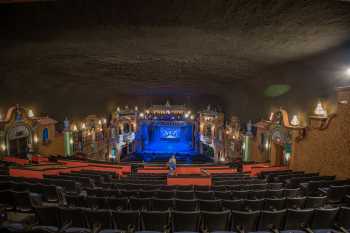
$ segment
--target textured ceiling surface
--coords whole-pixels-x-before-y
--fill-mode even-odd
[[[344,1],[324,0],[156,0],[149,1],[121,0],[89,1],[85,0],[62,0],[54,2],[46,2],[0,5],[0,87],[0,109],[15,103],[30,105],[57,117],[82,115],[93,112],[102,113],[120,104],[143,105],[163,101],[168,98],[176,102],[182,102],[196,106],[215,103],[228,113],[240,116],[243,120],[260,118],[273,106],[285,106],[292,111],[303,111],[318,98],[327,98],[332,95],[334,87],[345,82],[341,72],[350,62],[350,3]],[[281,95],[266,96],[266,91],[272,89],[271,85],[287,85],[289,90]]]

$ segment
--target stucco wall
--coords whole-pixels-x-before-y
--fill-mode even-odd
[[[291,168],[294,170],[304,170],[310,172],[319,172],[323,175],[335,175],[339,178],[350,178],[350,88],[338,90],[338,104],[336,116],[333,120],[331,120],[327,128],[323,130],[315,129],[308,129],[305,138],[296,144],[291,163]],[[349,102],[344,105],[344,100]],[[339,103],[341,100],[343,104]]]

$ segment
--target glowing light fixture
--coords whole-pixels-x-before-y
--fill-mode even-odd
[[[327,117],[327,112],[322,105],[321,101],[320,100],[317,104],[316,109],[315,107],[314,113],[315,115],[323,117]]]
[[[117,110],[117,112],[120,112],[120,107],[118,105]]]
[[[5,144],[1,144],[1,150],[4,151],[6,150],[6,145]]]
[[[193,120],[194,120],[194,115],[191,115],[190,119]]]
[[[274,114],[275,113],[271,112],[269,117],[269,121],[272,121],[274,116]]]
[[[266,141],[265,146],[266,149],[270,148],[269,147],[269,143],[270,142]]]
[[[138,111],[138,106],[135,106],[134,109],[136,111]]]
[[[100,119],[98,122],[99,125],[102,125],[102,121]]]
[[[144,117],[144,113],[140,113],[139,117],[140,116],[142,119]]]
[[[346,75],[350,76],[350,68],[347,68],[345,72]]]
[[[73,139],[70,139],[70,143],[72,146],[74,142]]]
[[[28,112],[28,117],[32,118],[33,116],[34,118],[34,113],[32,109],[29,109]]]
[[[72,125],[72,130],[74,131],[78,131],[78,129],[76,125],[74,125],[76,124]]]
[[[293,126],[299,126],[300,124],[300,122],[297,115],[295,115],[292,117],[291,124]]]
[[[103,118],[102,120],[103,124],[106,124],[107,122],[106,118]]]
[[[38,139],[37,135],[34,135],[34,143],[38,143]]]
[[[86,129],[86,124],[84,123],[81,124],[81,129]]]
[[[187,112],[185,115],[185,118],[188,118],[189,116],[189,114]]]

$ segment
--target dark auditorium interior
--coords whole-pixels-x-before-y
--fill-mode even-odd
[[[0,233],[350,233],[350,0],[0,0]]]

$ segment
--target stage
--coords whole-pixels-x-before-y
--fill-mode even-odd
[[[175,155],[177,160],[187,163],[192,163],[193,157],[197,156],[199,155],[197,145],[198,138],[194,123],[192,121],[180,120],[173,120],[170,118],[166,120],[160,120],[151,118],[153,119],[142,120],[136,137],[141,142],[136,150],[136,155],[146,162],[167,162],[171,156]]]

